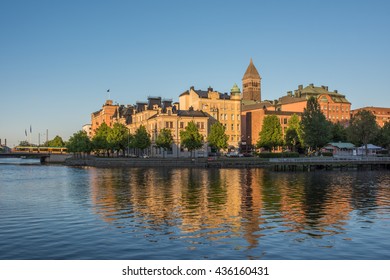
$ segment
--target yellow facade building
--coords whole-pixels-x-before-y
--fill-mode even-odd
[[[231,149],[238,148],[241,138],[241,121],[240,117],[241,107],[241,92],[237,85],[234,85],[230,93],[222,93],[213,90],[210,86],[207,91],[197,90],[193,87],[179,95],[180,110],[190,110],[191,108],[195,111],[199,111],[203,112],[209,117],[208,127],[208,131],[212,124],[218,121],[224,125],[226,129],[225,132],[228,137],[228,145]]]

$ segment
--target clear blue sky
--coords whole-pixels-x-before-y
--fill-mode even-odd
[[[133,104],[138,100],[146,100],[148,95],[159,96],[177,101],[179,94],[193,86],[198,89],[205,89],[210,86],[221,92],[228,92],[235,82],[241,87],[241,80],[251,57],[262,77],[262,99],[276,99],[301,84],[328,85],[330,90],[336,89],[347,96],[353,107],[374,106],[390,107],[389,81],[390,77],[390,1],[339,1],[335,0],[319,1],[249,1],[245,0],[235,1],[147,1],[110,1],[0,0],[0,139],[7,138],[10,147],[26,139],[24,131],[32,126],[32,143],[38,143],[38,132],[44,140],[47,128],[51,139],[58,134],[66,140],[83,125],[90,122],[90,113],[99,110],[108,96],[106,90],[110,88],[112,100],[121,104]]]

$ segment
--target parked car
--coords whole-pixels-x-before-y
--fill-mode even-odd
[[[243,157],[243,154],[236,152],[229,152],[225,155],[228,157]]]

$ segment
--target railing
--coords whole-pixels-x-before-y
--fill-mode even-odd
[[[369,162],[390,162],[390,157],[376,157],[354,156],[346,156],[344,157],[317,157],[309,158],[311,157],[299,158],[271,158],[268,162],[275,163],[327,163],[348,162],[364,162],[362,163]]]

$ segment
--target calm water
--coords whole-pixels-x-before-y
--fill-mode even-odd
[[[119,169],[71,168],[59,166],[0,164],[0,259],[390,259],[390,171],[350,172],[276,173],[261,169],[154,169],[134,168]]]

